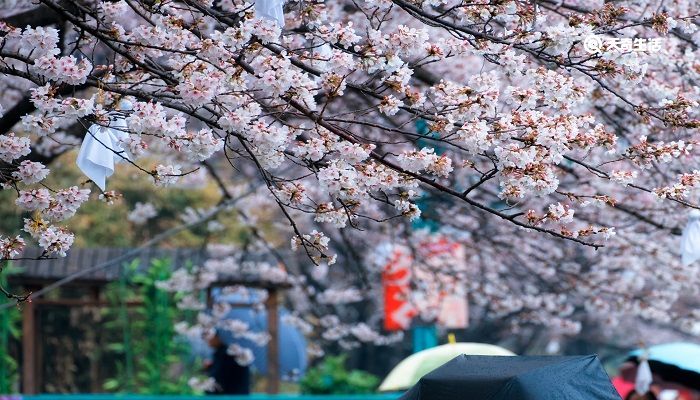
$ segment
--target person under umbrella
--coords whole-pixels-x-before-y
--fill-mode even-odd
[[[213,334],[208,336],[207,341],[209,345],[213,350],[212,361],[204,367],[209,376],[214,379],[215,383],[214,390],[206,392],[208,394],[245,395],[250,394],[250,369],[248,365],[242,365],[237,360],[235,356],[229,353],[227,344],[226,344],[221,330],[216,330]]]

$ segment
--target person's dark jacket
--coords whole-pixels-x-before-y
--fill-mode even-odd
[[[207,369],[208,374],[216,381],[217,386],[215,392],[209,392],[209,394],[250,394],[250,372],[248,366],[242,366],[236,362],[235,358],[227,353],[225,346],[221,346],[214,351],[212,363]]]

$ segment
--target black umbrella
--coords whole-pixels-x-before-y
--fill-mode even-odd
[[[516,356],[510,357],[461,355],[421,378],[417,384],[402,396],[399,400],[620,400],[620,397],[598,359],[595,355],[583,356]]]

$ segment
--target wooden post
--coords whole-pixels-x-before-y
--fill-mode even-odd
[[[35,332],[35,305],[29,300],[22,305],[22,392],[25,394],[36,394],[37,392],[35,377],[36,373]]]
[[[275,394],[279,393],[280,376],[279,359],[279,327],[278,312],[279,302],[277,289],[272,288],[268,290],[268,297],[266,301],[268,332],[270,336],[270,341],[267,350],[267,394]]]

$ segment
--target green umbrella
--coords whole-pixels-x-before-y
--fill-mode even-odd
[[[513,352],[498,346],[481,343],[472,343],[464,342],[462,343],[450,343],[418,352],[401,361],[388,375],[379,387],[379,391],[399,391],[408,389],[418,382],[420,378],[461,354],[472,355],[501,356],[516,356]]]

